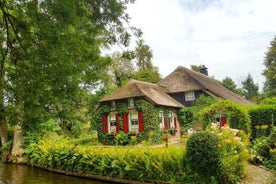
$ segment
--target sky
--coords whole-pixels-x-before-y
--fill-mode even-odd
[[[129,5],[127,11],[131,18],[130,25],[141,28],[143,32],[143,38],[147,44],[151,47],[153,54],[153,64],[159,68],[160,74],[164,77],[173,71],[180,65],[190,68],[190,65],[197,65],[204,64],[208,69],[209,75],[214,77],[219,80],[223,80],[226,76],[232,78],[239,87],[242,82],[250,72],[255,83],[258,83],[260,89],[262,89],[265,79],[262,72],[265,67],[263,63],[265,54],[270,46],[270,43],[276,35],[276,0],[137,0],[134,4]]]

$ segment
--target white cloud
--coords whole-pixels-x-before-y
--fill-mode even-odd
[[[182,65],[186,67],[190,67],[190,65],[205,64],[209,69],[209,74],[220,80],[228,76],[237,82],[246,77],[248,73],[251,73],[253,80],[261,86],[265,79],[261,74],[264,68],[263,60],[268,47],[275,34],[276,26],[274,22],[276,19],[276,1],[272,0],[213,0],[209,1],[181,0],[137,0],[134,4],[129,5],[128,12],[132,18],[131,25],[141,28],[144,33],[144,38],[147,44],[149,44],[153,51],[153,63],[158,66],[162,75],[165,76],[174,70],[177,66]]]

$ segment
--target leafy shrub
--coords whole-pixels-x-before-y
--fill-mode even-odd
[[[217,99],[213,97],[209,96],[200,95],[196,100],[192,107],[187,108],[183,108],[179,110],[178,115],[179,122],[181,123],[182,130],[185,132],[187,132],[189,128],[191,128],[194,124],[198,122],[199,115],[201,110],[209,106],[217,101]]]
[[[247,159],[248,159],[249,155],[247,149],[247,145],[248,147],[250,143],[249,139],[250,136],[246,134],[243,130],[238,131],[230,128],[226,126],[222,128],[219,134],[221,141],[219,148],[221,156],[222,168],[222,172],[220,176],[219,181],[222,183],[238,183],[238,182],[244,174],[244,164]]]
[[[273,126],[270,134],[268,137],[264,137],[258,138],[254,140],[253,151],[254,149],[256,153],[251,161],[256,164],[262,164],[269,168],[274,169],[276,169],[276,127],[274,126]]]
[[[127,133],[122,132],[124,131],[119,131],[115,136],[115,141],[117,145],[126,145],[130,143],[130,140]]]
[[[187,163],[193,171],[194,171],[200,176],[204,179],[208,179],[212,177],[218,178],[221,172],[221,162],[219,149],[218,147],[220,142],[219,138],[216,134],[208,132],[202,131],[192,134],[191,137],[187,140],[187,144],[186,159]]]
[[[117,178],[122,178],[143,181],[147,181],[152,180],[178,182],[185,183],[193,181],[194,177],[186,172],[185,164],[183,166],[183,157],[185,149],[177,147],[178,148],[157,148],[151,149],[145,148],[123,147],[94,147],[68,144],[66,141],[43,140],[36,144],[32,144],[24,151],[31,164],[36,164],[48,168],[52,168],[88,174],[107,176]]]
[[[227,124],[232,128],[243,130],[247,133],[250,133],[251,131],[250,119],[247,108],[241,105],[237,104],[234,103],[228,100],[219,100],[219,101],[206,108],[202,110],[201,114],[200,119],[203,124],[204,128],[207,128],[213,122],[215,122],[215,116],[218,115],[225,115],[227,118]]]
[[[271,128],[275,122],[276,116],[276,106],[272,105],[260,105],[256,107],[254,107],[249,109],[249,114],[251,119],[252,133],[252,137],[253,139],[258,138],[263,136],[267,137],[270,134]]]

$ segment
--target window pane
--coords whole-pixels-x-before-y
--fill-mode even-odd
[[[195,100],[195,98],[194,91],[188,91],[190,92],[185,92],[185,101],[191,101]]]

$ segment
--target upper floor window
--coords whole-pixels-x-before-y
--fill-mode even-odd
[[[134,99],[129,99],[128,102],[128,107],[130,108],[134,108]]]
[[[111,101],[111,110],[115,110],[116,109],[116,105],[115,101]]]
[[[194,91],[187,91],[189,92],[185,92],[185,101],[194,101],[195,100],[195,96]]]

